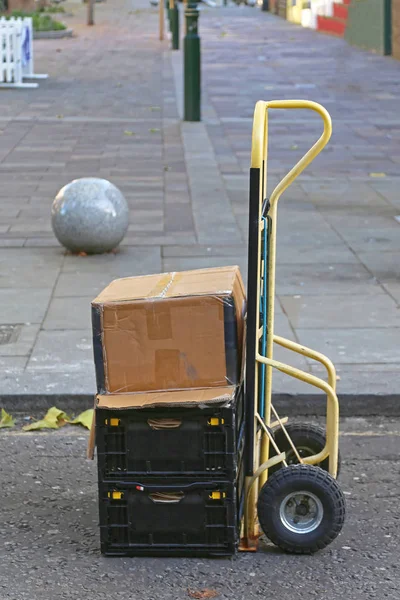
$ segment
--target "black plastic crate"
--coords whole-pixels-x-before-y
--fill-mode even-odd
[[[215,477],[222,479],[235,480],[238,462],[244,445],[244,405],[241,388],[229,406],[211,405],[207,407],[180,408],[120,409],[116,410],[96,409],[96,437],[99,477],[100,481],[131,479],[139,477],[158,477],[167,475],[171,477],[189,477],[197,479]]]
[[[136,556],[140,555],[157,556],[230,556],[235,553],[238,545],[240,532],[240,523],[244,505],[244,494],[243,477],[236,482],[207,481],[193,482],[165,480],[164,484],[153,480],[130,482],[99,483],[100,525],[101,553],[111,556]]]

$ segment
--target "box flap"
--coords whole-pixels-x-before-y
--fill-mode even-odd
[[[170,407],[181,406],[187,407],[205,404],[229,402],[234,398],[237,386],[226,386],[228,387],[195,389],[161,391],[148,393],[97,395],[97,408],[110,409],[147,408],[154,408],[161,405]]]
[[[146,298],[169,298],[173,297],[221,294],[231,294],[239,278],[239,284],[242,288],[244,296],[244,290],[239,268],[235,266],[204,269],[125,278],[113,280],[93,301],[93,305],[129,301]]]

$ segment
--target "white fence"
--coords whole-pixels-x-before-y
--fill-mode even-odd
[[[34,73],[33,48],[33,27],[31,18],[15,18],[5,19],[3,16],[0,20],[0,87],[35,88],[39,84],[24,82],[23,79],[46,79],[47,75]]]

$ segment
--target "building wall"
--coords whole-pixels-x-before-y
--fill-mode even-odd
[[[391,54],[391,0],[352,0],[349,6],[349,10],[345,38],[348,42],[359,47],[375,51],[380,54]]]
[[[280,16],[286,19],[287,15],[287,0],[277,0],[278,12],[279,16]]]
[[[392,0],[392,52],[394,57],[400,60],[400,0]]]

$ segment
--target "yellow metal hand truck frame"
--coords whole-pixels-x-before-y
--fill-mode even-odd
[[[344,497],[336,481],[338,466],[338,427],[339,407],[336,392],[336,375],[334,366],[325,355],[274,334],[274,319],[277,214],[278,202],[282,194],[317,156],[329,141],[332,130],[330,115],[322,106],[314,102],[302,100],[259,102],[255,106],[253,128],[250,177],[247,334],[245,365],[246,439],[245,467],[246,471],[246,492],[243,533],[240,550],[256,550],[259,533],[258,523],[270,539],[285,550],[298,553],[313,552],[325,546],[335,538],[342,528],[345,512]],[[305,109],[316,112],[322,119],[324,128],[321,136],[313,146],[279,183],[267,200],[268,117],[270,110]],[[280,418],[271,401],[273,369],[312,385],[323,391],[327,395],[326,426],[322,433],[311,426],[296,426],[291,430],[286,418]],[[274,360],[273,355],[274,343],[322,364],[327,370],[327,382],[309,373]]]

